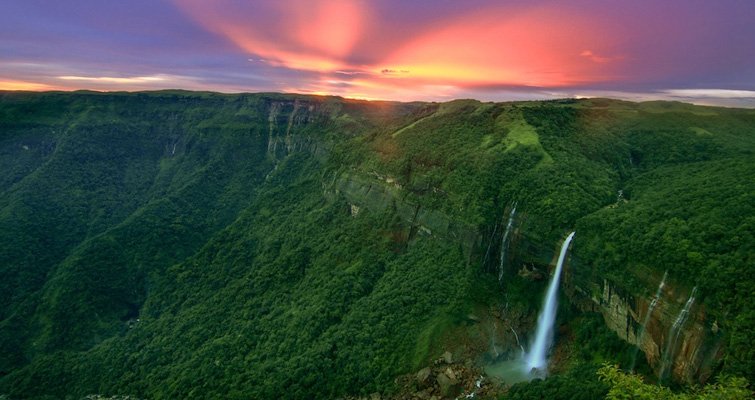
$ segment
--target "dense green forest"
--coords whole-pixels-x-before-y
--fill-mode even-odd
[[[544,272],[565,233],[577,230],[567,284],[608,281],[632,297],[651,296],[658,282],[647,278],[667,272],[678,294],[697,287],[696,313],[714,322],[721,349],[712,362],[714,375],[755,380],[753,281],[755,258],[755,111],[663,102],[634,103],[601,99],[500,103],[459,100],[446,103],[369,102],[317,96],[162,91],[138,93],[42,93],[0,92],[0,321],[0,398],[80,398],[90,394],[135,396],[139,398],[332,398],[399,393],[398,377],[418,372],[449,349],[471,365],[483,363],[488,338],[478,333],[505,321],[528,339],[547,280],[528,279],[519,272],[523,265]],[[627,376],[602,364],[608,362],[627,368],[633,348],[604,326],[602,316],[577,308],[578,299],[562,297],[559,318],[559,372],[549,378],[503,388],[492,395],[519,399],[564,397],[578,386],[583,399],[615,395]],[[517,226],[501,283],[497,272],[503,221],[514,203],[518,209]],[[746,393],[746,380],[721,380],[734,393]],[[640,361],[637,370],[655,382],[654,369]]]

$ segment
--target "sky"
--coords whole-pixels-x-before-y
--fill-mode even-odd
[[[75,90],[130,91],[174,88],[228,92],[292,92],[368,99],[442,101],[463,97],[497,101],[601,96],[637,100],[666,99],[708,104],[755,107],[755,1],[747,0],[414,0],[3,0],[0,4],[0,90]]]

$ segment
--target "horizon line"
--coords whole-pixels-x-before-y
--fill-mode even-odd
[[[77,89],[60,89],[38,90],[24,89],[18,90],[0,88],[0,93],[37,93],[41,94],[56,93],[65,93],[74,94],[83,92],[97,94],[127,94],[171,92],[204,93],[222,95],[250,95],[269,94],[316,97],[328,97],[369,102],[418,103],[430,103],[441,104],[455,101],[468,100],[477,101],[481,103],[509,103],[532,102],[547,102],[569,100],[582,100],[601,99],[627,102],[637,104],[652,102],[662,102],[686,104],[703,107],[714,107],[732,109],[755,109],[755,97],[688,97],[664,95],[660,93],[629,92],[613,91],[613,95],[609,94],[598,94],[594,95],[576,94],[559,96],[558,94],[546,98],[533,96],[532,98],[510,99],[487,99],[472,97],[462,97],[447,99],[441,101],[416,99],[412,100],[405,100],[374,98],[342,95],[338,94],[298,92],[288,91],[239,91],[205,90],[178,88],[147,89],[141,90],[108,90],[81,88]],[[725,103],[739,100],[744,101],[737,104]],[[732,92],[746,92],[733,90]]]

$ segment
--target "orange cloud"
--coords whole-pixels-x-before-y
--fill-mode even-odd
[[[317,94],[322,95],[327,94],[366,100],[382,100],[413,101],[419,99],[443,101],[457,97],[462,89],[453,85],[418,81],[410,78],[402,79],[383,78],[375,76],[369,76],[348,80],[331,79],[323,75],[320,79],[299,84],[285,86],[281,90],[285,92]]]
[[[13,80],[6,80],[0,79],[0,90],[18,91],[37,91],[54,90],[59,88],[41,83],[23,81]]]
[[[297,76],[281,84],[283,89],[369,98],[409,98],[412,92],[415,98],[431,93],[433,98],[449,96],[465,88],[507,86],[567,87],[612,79],[617,57],[604,56],[611,53],[611,30],[597,21],[583,16],[560,3],[552,3],[532,8],[492,6],[457,15],[425,20],[423,25],[405,36],[389,34],[386,21],[378,21],[368,5],[358,0],[295,0],[249,4],[226,1],[174,0],[178,6],[207,30],[217,33],[248,53],[257,56],[249,59],[275,67],[322,73],[322,77],[313,81],[300,81]],[[345,77],[346,83],[332,84],[333,76]],[[372,60],[366,65],[356,63],[351,60]]]
[[[298,41],[307,48],[313,49],[319,53],[338,58],[347,56],[361,35],[365,22],[366,8],[354,0],[331,0],[326,2],[314,3],[308,2],[308,7],[294,7],[297,18],[296,24]],[[309,7],[314,7],[314,10],[310,11]]]
[[[498,84],[554,87],[580,84],[608,79],[608,74],[580,55],[587,45],[601,47],[605,41],[606,31],[597,24],[576,15],[569,15],[563,10],[537,8],[529,11],[508,13],[503,10],[490,10],[461,17],[453,21],[441,21],[425,34],[410,40],[384,60],[384,68],[405,70],[409,71],[408,76],[427,80],[452,82],[462,85],[493,85]]]

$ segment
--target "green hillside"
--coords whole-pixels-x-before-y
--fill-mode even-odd
[[[721,338],[721,351],[711,359],[712,372],[755,379],[753,279],[755,252],[755,111],[661,102],[633,103],[601,99],[487,104],[471,100],[436,103],[369,102],[316,96],[161,91],[140,93],[0,93],[0,325],[0,394],[15,398],[80,398],[90,394],[131,395],[141,398],[277,398],[308,399],[400,393],[400,376],[416,373],[450,348],[474,365],[484,357],[485,310],[504,308],[522,314],[515,327],[528,338],[547,281],[523,279],[518,272],[523,265],[545,271],[564,234],[577,230],[568,284],[608,280],[631,298],[651,295],[658,281],[647,278],[668,272],[680,294],[697,287],[699,308]],[[564,345],[561,381],[589,375],[600,393],[594,366],[603,361],[622,363],[631,349],[570,299],[562,301],[559,323]],[[497,271],[502,222],[515,202],[519,213],[516,237],[500,284]],[[595,330],[579,331],[586,320]]]

